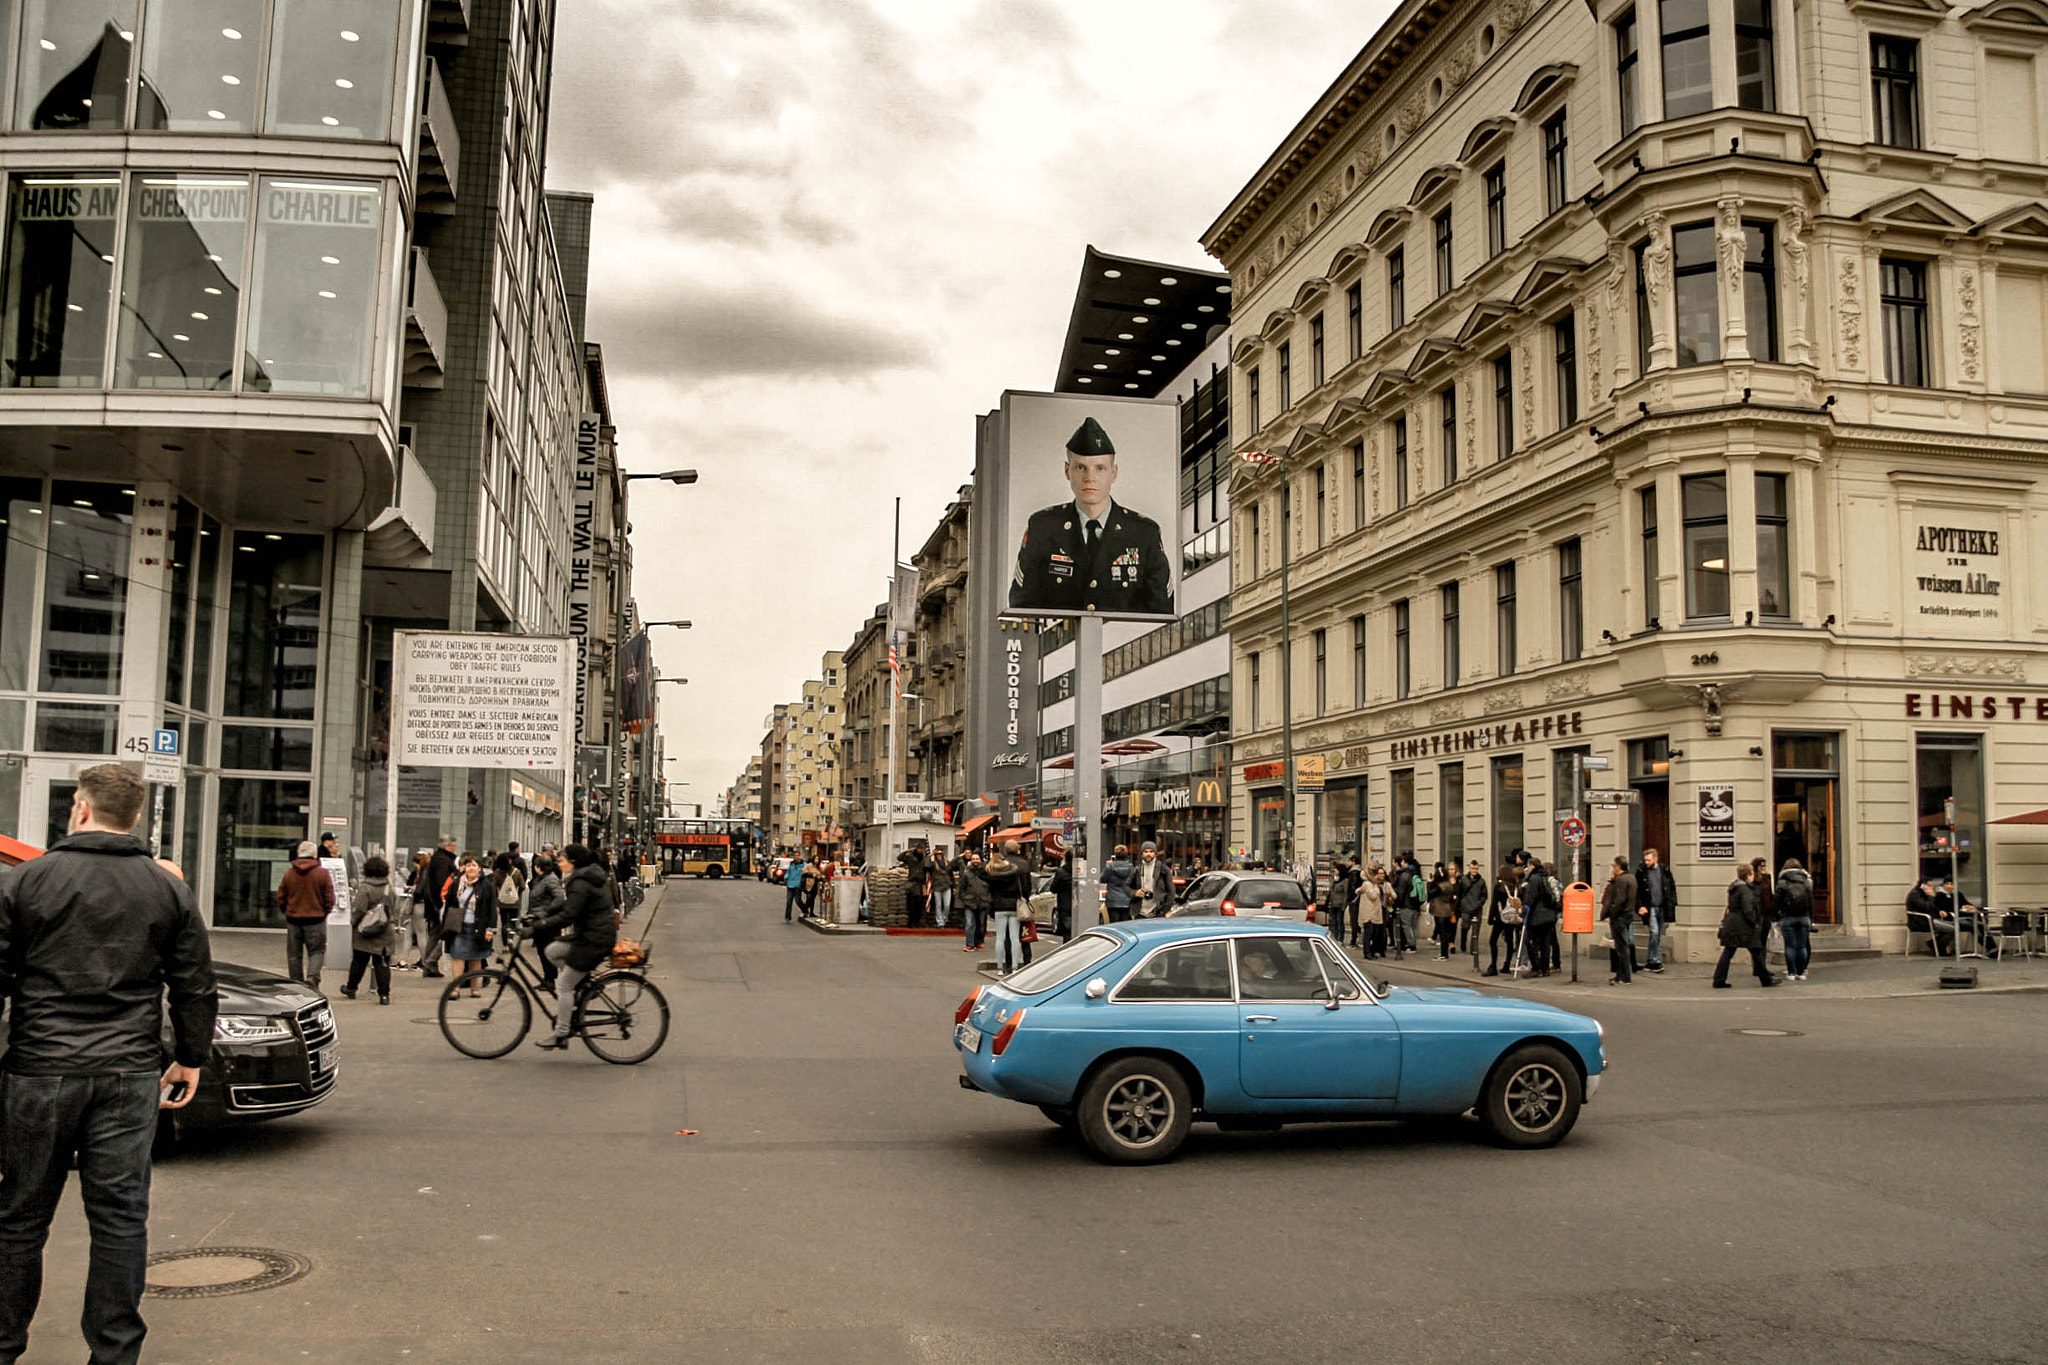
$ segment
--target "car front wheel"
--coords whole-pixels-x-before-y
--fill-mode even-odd
[[[1166,1160],[1175,1153],[1187,1135],[1192,1115],[1189,1088],[1178,1067],[1158,1057],[1123,1057],[1099,1070],[1087,1084],[1076,1107],[1080,1132],[1091,1148],[1106,1161],[1117,1164],[1141,1164]]]
[[[1583,1086],[1576,1067],[1566,1055],[1553,1045],[1531,1043],[1516,1048],[1500,1061],[1489,1078],[1479,1107],[1480,1114],[1498,1141],[1507,1146],[1522,1148],[1550,1147],[1561,1141],[1575,1125],[1583,1100]]]

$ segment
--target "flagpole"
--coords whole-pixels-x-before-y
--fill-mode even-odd
[[[886,783],[888,806],[884,840],[884,866],[893,864],[896,855],[895,838],[898,768],[898,703],[901,692],[900,624],[897,618],[898,596],[896,579],[900,569],[900,520],[901,500],[899,496],[895,501],[891,569],[888,584],[888,646],[892,663],[888,729],[884,738],[887,751],[887,774]]]

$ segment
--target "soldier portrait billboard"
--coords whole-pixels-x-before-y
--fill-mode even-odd
[[[1179,436],[1177,410],[1171,402],[1012,392],[1003,397],[1000,471],[993,471],[1003,510],[1005,585],[1000,609],[1005,615],[1066,617],[1091,614],[1120,619],[1174,619],[1179,567]]]

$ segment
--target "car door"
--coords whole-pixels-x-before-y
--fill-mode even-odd
[[[1244,936],[1235,941],[1238,997],[1240,1082],[1246,1094],[1258,1099],[1392,1103],[1397,1093],[1400,1071],[1400,1033],[1388,1011],[1364,989],[1317,936]]]

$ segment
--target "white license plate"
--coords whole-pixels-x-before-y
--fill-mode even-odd
[[[323,1074],[334,1066],[337,1060],[337,1048],[331,1047],[311,1049],[309,1056],[311,1072],[316,1075]]]
[[[978,1052],[983,1036],[980,1030],[971,1024],[963,1022],[956,1026],[956,1044],[962,1051],[970,1054]]]

